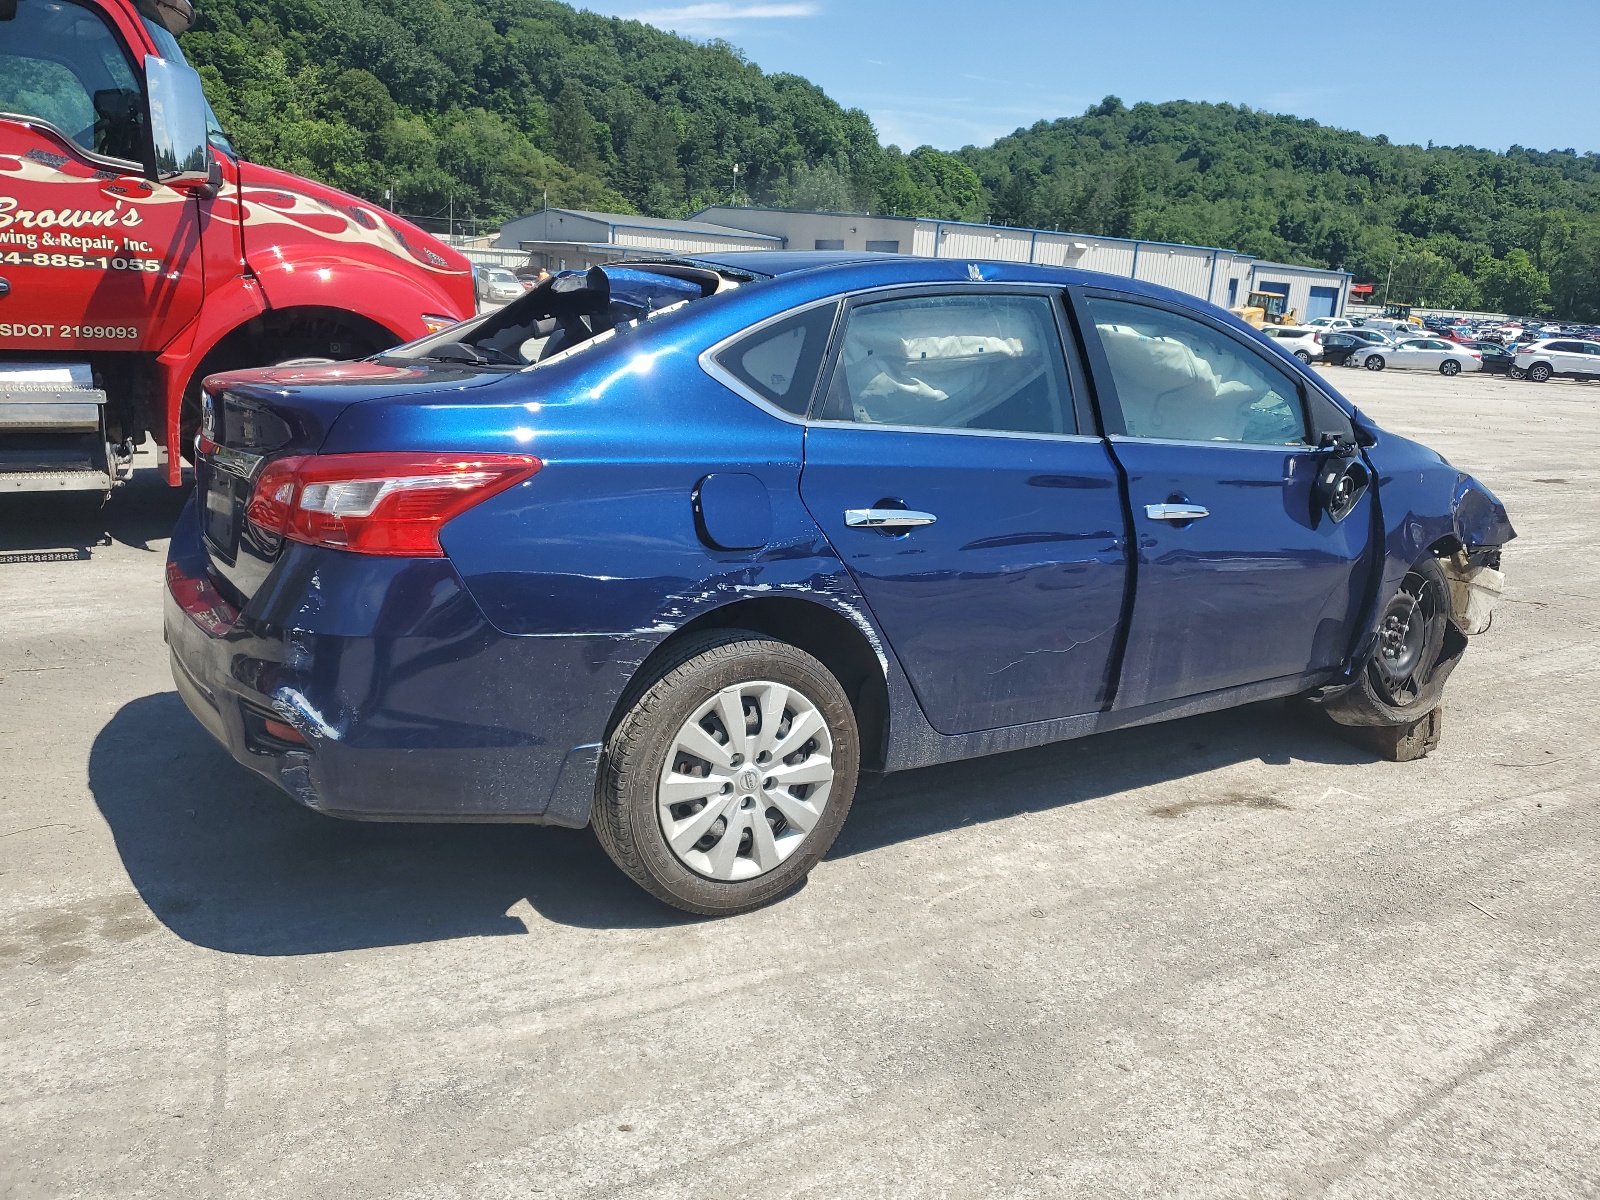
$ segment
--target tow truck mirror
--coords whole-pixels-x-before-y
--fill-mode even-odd
[[[188,65],[149,55],[144,60],[149,105],[153,156],[148,175],[155,181],[180,190],[200,190],[214,187],[219,173],[209,145],[206,120],[207,108],[199,74]]]

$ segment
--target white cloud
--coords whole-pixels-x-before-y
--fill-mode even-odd
[[[661,26],[697,25],[733,21],[804,18],[819,14],[820,6],[813,3],[759,3],[745,4],[712,2],[690,4],[673,7],[650,9],[626,14],[627,18]]]

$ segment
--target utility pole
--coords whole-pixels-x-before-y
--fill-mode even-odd
[[[738,200],[738,178],[741,168],[740,164],[735,163],[732,168],[733,174],[733,187],[730,202],[730,206],[737,206]]]
[[[454,233],[453,208],[454,204],[453,191],[449,199],[449,209],[448,226],[449,236],[453,241]]]
[[[1391,261],[1389,265],[1388,274],[1386,281],[1384,297],[1384,306],[1388,307],[1390,287],[1393,277],[1394,259],[1392,256]]]

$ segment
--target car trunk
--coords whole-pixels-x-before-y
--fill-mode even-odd
[[[285,457],[317,453],[337,418],[352,405],[393,396],[402,390],[409,395],[444,394],[479,387],[505,377],[506,370],[446,364],[409,364],[402,366],[373,362],[357,362],[326,365],[272,368],[221,376],[207,392],[196,462],[196,494],[202,532],[216,582],[227,600],[241,607],[256,593],[284,548],[282,537],[261,534],[244,516],[256,482],[266,464]]]

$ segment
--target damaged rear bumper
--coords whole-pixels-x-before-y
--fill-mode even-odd
[[[489,626],[446,560],[389,560],[389,585],[374,585],[374,565],[360,562],[360,594],[344,594],[340,570],[353,556],[306,547],[302,562],[288,562],[242,614],[211,585],[192,501],[175,530],[169,556],[164,616],[175,686],[190,711],[236,760],[307,806],[330,815],[369,820],[534,822],[580,827],[588,822],[600,741],[610,709],[594,676],[624,677],[627,666],[649,651],[625,638],[553,638],[505,635]]]

